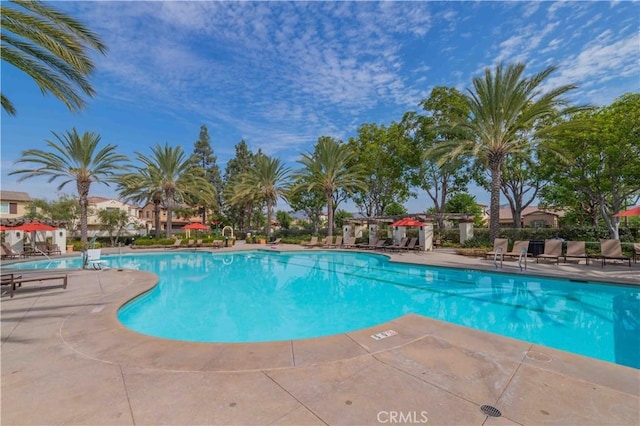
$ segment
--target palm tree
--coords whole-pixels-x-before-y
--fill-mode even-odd
[[[499,217],[501,174],[504,163],[508,155],[529,151],[537,138],[523,137],[535,127],[537,134],[549,130],[542,126],[535,126],[545,120],[580,109],[567,107],[569,101],[562,96],[577,87],[573,85],[566,85],[544,92],[542,86],[545,81],[557,68],[550,67],[528,78],[523,76],[525,65],[520,63],[508,65],[506,69],[502,63],[497,65],[494,72],[487,67],[484,72],[484,77],[477,77],[473,79],[474,90],[469,90],[466,99],[472,118],[457,121],[448,126],[448,131],[455,131],[458,136],[455,140],[440,141],[433,151],[439,157],[441,165],[463,154],[470,154],[488,167],[491,175],[490,226],[490,240],[496,239],[499,232]]]
[[[116,172],[125,168],[121,163],[127,161],[127,157],[115,152],[116,146],[110,144],[98,150],[101,137],[93,132],[86,132],[81,135],[74,128],[61,135],[52,132],[58,142],[47,140],[47,144],[51,152],[35,149],[23,151],[22,156],[16,163],[30,163],[32,168],[12,171],[9,175],[23,175],[17,180],[20,182],[29,178],[41,176],[49,176],[48,183],[52,182],[58,178],[63,178],[62,183],[57,187],[58,191],[71,182],[75,182],[79,196],[81,241],[87,244],[87,222],[89,189],[92,183],[107,183],[115,181]]]
[[[298,182],[293,191],[307,191],[320,190],[325,196],[327,205],[328,223],[328,235],[333,237],[334,217],[334,206],[338,192],[343,191],[348,194],[352,194],[355,189],[365,189],[364,176],[360,168],[351,166],[355,154],[348,145],[337,142],[332,137],[320,137],[313,153],[304,154],[299,161],[303,166],[296,176]]]
[[[165,230],[166,239],[170,237],[172,228],[172,215],[176,202],[183,201],[187,196],[191,199],[198,199],[204,203],[209,204],[215,203],[215,189],[196,168],[193,162],[180,146],[171,147],[167,144],[163,146],[157,145],[151,148],[152,152],[151,156],[136,151],[136,158],[141,164],[134,172],[120,177],[121,193],[133,199],[152,201],[156,209],[156,235],[159,236],[159,204],[164,201],[167,212],[167,222]]]
[[[19,69],[31,77],[44,93],[51,93],[66,105],[69,110],[78,111],[84,108],[85,104],[80,91],[91,98],[95,92],[88,80],[95,68],[89,52],[93,49],[104,55],[107,49],[96,35],[79,22],[47,4],[37,1],[14,0],[9,3],[19,7],[7,7],[5,2],[0,3],[1,27],[2,35],[0,43],[1,58],[9,64]],[[0,94],[2,107],[9,115],[15,115],[16,109],[4,94]]]
[[[162,185],[162,180],[160,174],[156,168],[136,168],[136,172],[127,173],[119,176],[118,183],[120,196],[124,199],[137,204],[142,204],[153,203],[154,207],[154,218],[155,238],[160,239],[160,221],[161,205],[164,195]]]
[[[289,187],[289,177],[290,169],[281,164],[279,159],[269,157],[263,154],[258,154],[254,160],[254,167],[245,172],[240,182],[236,187],[232,201],[244,202],[251,197],[265,203],[267,210],[267,219],[265,229],[265,234],[269,237],[271,229],[271,220],[273,213],[273,209],[277,204],[278,198],[285,198]]]

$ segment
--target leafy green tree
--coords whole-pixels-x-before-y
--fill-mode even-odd
[[[333,237],[334,219],[334,204],[336,204],[336,193],[341,190],[351,195],[356,190],[365,188],[363,171],[357,165],[353,165],[354,154],[350,147],[330,137],[323,136],[318,139],[314,152],[303,154],[299,162],[303,167],[296,176],[297,182],[294,191],[311,191],[318,190],[323,192],[326,201],[328,221],[328,235]]]
[[[615,100],[611,105],[574,115],[569,121],[585,124],[571,127],[552,134],[552,143],[568,160],[568,166],[559,167],[547,154],[541,160],[545,172],[551,183],[542,190],[542,197],[545,204],[555,208],[568,208],[576,212],[582,211],[581,216],[590,218],[594,225],[602,219],[608,228],[611,238],[618,238],[619,220],[612,215],[637,203],[640,196],[640,93],[628,93]]]
[[[64,194],[57,200],[48,201],[43,199],[36,199],[27,204],[27,213],[23,216],[27,219],[36,220],[50,220],[64,222],[67,230],[71,236],[76,233],[78,222],[80,209],[78,199],[68,194]]]
[[[409,213],[408,212],[406,208],[401,204],[396,202],[391,202],[390,204],[386,206],[385,210],[382,215],[391,216],[405,215]]]
[[[293,219],[291,215],[287,212],[282,210],[278,210],[276,213],[276,218],[279,224],[282,229],[289,229],[292,221]]]
[[[8,64],[17,68],[31,77],[44,93],[50,93],[63,102],[70,111],[81,111],[86,105],[81,93],[92,98],[95,92],[88,79],[93,73],[95,67],[90,54],[93,50],[105,55],[107,49],[98,36],[75,19],[70,17],[48,4],[38,1],[14,0],[0,3],[1,29],[2,36],[0,43],[1,58]],[[16,109],[3,92],[0,96],[2,108],[10,115],[15,115]]]
[[[273,213],[273,209],[277,204],[278,198],[286,198],[289,185],[289,178],[290,170],[282,164],[279,159],[260,154],[255,156],[254,161],[254,167],[251,168],[241,177],[240,182],[236,187],[235,192],[236,197],[242,202],[248,198],[258,201],[266,206],[266,222],[265,233],[268,237],[271,233],[271,228]]]
[[[350,218],[353,218],[353,214],[344,210],[340,209],[336,211],[335,218],[336,227],[340,229],[344,226],[345,221]]]
[[[468,91],[467,104],[471,112],[471,119],[461,119],[445,126],[445,131],[456,134],[456,139],[439,142],[431,153],[440,159],[439,165],[463,155],[470,155],[490,170],[491,176],[490,227],[490,239],[494,240],[499,234],[499,215],[502,172],[507,155],[532,150],[531,144],[538,140],[535,134],[530,139],[522,135],[534,128],[537,133],[543,133],[548,130],[543,126],[535,127],[536,123],[545,122],[559,116],[573,112],[577,108],[565,108],[569,102],[563,95],[574,89],[575,85],[565,85],[543,92],[543,85],[556,68],[549,67],[530,77],[523,76],[525,65],[520,63],[506,66],[501,63],[493,70],[486,68],[483,77],[473,78],[474,89]]]
[[[311,223],[314,235],[319,233],[320,221],[326,201],[324,193],[317,188],[310,190],[307,189],[303,190],[291,191],[288,198],[288,203],[294,212],[303,212]],[[308,188],[308,186],[304,183],[311,178],[304,178],[297,181],[297,186]]]
[[[353,199],[362,214],[368,217],[381,216],[390,202],[403,203],[408,199],[410,192],[408,175],[411,163],[408,159],[415,155],[407,138],[403,127],[399,124],[394,122],[388,127],[371,123],[362,125],[358,130],[358,136],[350,138],[347,144],[354,153],[353,163],[367,171],[364,177],[364,189],[355,189],[353,193]]]
[[[250,170],[253,165],[253,159],[254,155],[249,149],[245,141],[241,140],[235,147],[235,157],[229,160],[226,167],[224,177],[224,200],[223,204],[225,216],[235,225],[237,224],[240,230],[246,231],[250,225],[250,220],[253,208],[253,200],[246,199],[236,204],[231,204],[230,199],[235,198],[238,202],[234,189],[237,184],[239,184],[242,175]]]
[[[142,165],[136,167],[135,172],[121,178],[125,192],[130,198],[134,193],[144,198],[162,197],[167,211],[167,222],[165,230],[165,237],[170,238],[172,230],[172,215],[177,202],[182,202],[185,198],[194,199],[201,203],[213,203],[215,198],[215,189],[201,174],[194,170],[194,165],[180,146],[172,147],[167,144],[163,146],[159,144],[151,148],[151,155],[136,152],[136,159]],[[142,188],[140,184],[135,184],[131,182],[136,174],[145,178],[141,181],[148,188]]]
[[[86,132],[81,135],[74,129],[59,135],[52,131],[57,141],[46,140],[47,145],[51,151],[32,149],[23,151],[21,158],[15,164],[28,164],[32,167],[14,171],[9,175],[21,175],[17,182],[33,177],[48,176],[48,183],[60,178],[63,180],[57,188],[58,192],[69,183],[74,182],[77,188],[80,207],[80,219],[81,241],[87,244],[87,222],[89,189],[92,183],[103,183],[107,184],[117,179],[116,172],[124,169],[123,162],[128,161],[126,156],[116,153],[114,145],[108,145],[98,150],[101,137],[93,132]]]
[[[474,224],[481,226],[483,221],[482,216],[483,211],[481,206],[479,206],[474,196],[467,193],[459,192],[450,196],[446,203],[445,207],[446,213],[452,213],[472,215],[474,218]]]
[[[199,139],[194,144],[194,151],[192,155],[192,159],[201,169],[205,177],[214,187],[216,191],[216,203],[213,205],[208,205],[200,206],[200,213],[202,217],[202,223],[206,223],[207,210],[221,207],[223,200],[223,185],[220,170],[217,164],[217,158],[211,145],[211,140],[206,125],[202,125],[200,129]]]
[[[425,191],[433,204],[437,224],[440,229],[444,229],[444,222],[445,204],[450,194],[465,190],[471,175],[469,171],[468,156],[460,155],[440,165],[432,150],[438,142],[455,140],[456,135],[448,130],[448,125],[453,122],[466,119],[470,112],[465,96],[455,88],[439,86],[432,89],[429,97],[422,100],[420,104],[428,115],[418,115],[412,112],[406,113],[402,120],[408,133],[412,135],[415,151],[422,153],[417,158],[422,162],[415,168],[411,178],[412,183]]]
[[[98,218],[100,222],[106,229],[109,235],[111,242],[111,246],[115,246],[122,231],[128,224],[128,215],[126,211],[118,209],[105,209],[98,211]]]

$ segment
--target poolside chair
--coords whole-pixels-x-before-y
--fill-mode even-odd
[[[559,260],[562,254],[562,240],[554,239],[545,240],[544,247],[544,252],[536,256],[536,262],[538,264],[540,259],[548,259],[555,260],[557,264],[559,264]]]
[[[567,241],[567,248],[566,252],[564,256],[564,261],[566,264],[567,258],[577,258],[579,259],[584,258],[588,266],[589,262],[589,257],[586,253],[586,245],[584,241]]]
[[[413,236],[404,249],[405,250],[409,251],[413,251],[418,249],[418,247],[416,246],[418,242],[418,238]]]
[[[281,242],[281,238],[277,238],[273,241],[269,243],[272,245],[277,245]]]
[[[107,265],[107,261],[101,259],[101,249],[86,249],[86,263],[87,267],[91,266],[94,270],[103,270],[103,265]]]
[[[623,255],[621,247],[620,239],[604,239],[600,240],[601,252],[602,263],[602,267],[604,267],[607,259],[613,260],[617,260],[628,261],[629,267],[631,267],[631,257]]]
[[[521,240],[519,241],[515,241],[512,250],[503,254],[506,257],[514,257],[519,258],[523,252],[525,257],[529,256],[528,250],[529,242],[528,240]]]
[[[189,239],[186,246],[187,248],[191,248],[195,247],[195,240],[193,239]]]
[[[333,244],[329,244],[328,247],[333,248],[338,248],[342,246],[342,241],[343,237],[342,236],[338,236],[335,238],[335,242]]]
[[[633,244],[634,250],[633,255],[634,263],[637,263],[638,259],[640,259],[640,243],[635,243]]]
[[[222,240],[214,240],[212,243],[212,248],[216,249],[221,248],[222,248],[223,244]]]
[[[485,259],[489,257],[490,256],[494,256],[497,254],[501,256],[502,256],[507,252],[508,246],[508,239],[496,238],[494,242],[493,250],[486,253],[485,255]]]
[[[171,246],[166,247],[166,249],[176,249],[180,247],[182,242],[182,239],[177,239],[173,242],[175,243]]]
[[[1,257],[4,258],[14,258],[18,257],[18,259],[21,255],[22,254],[18,252],[12,248],[8,242],[3,242],[1,246],[2,248],[2,252]]]
[[[202,247],[203,245],[203,240],[201,239],[197,239],[195,243],[195,247]]]
[[[312,236],[309,242],[305,242],[300,245],[304,246],[306,248],[310,248],[316,246],[318,243],[318,237],[316,236]]]
[[[351,237],[346,241],[348,242],[343,243],[343,248],[352,248],[357,247],[356,242],[356,237]]]
[[[387,242],[386,239],[380,239],[372,246],[369,247],[373,250],[377,250],[380,249],[385,250],[383,249],[387,246]]]
[[[47,253],[48,255],[55,254],[61,254],[61,251],[58,245],[56,244],[47,244]]]
[[[385,250],[387,250],[398,251],[403,249],[407,246],[408,239],[409,238],[405,237],[401,239],[401,240],[398,244],[394,244],[381,247]]]
[[[322,242],[317,245],[324,247],[329,247],[333,245],[333,236],[328,236],[324,238]]]

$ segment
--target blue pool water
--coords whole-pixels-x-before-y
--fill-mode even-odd
[[[477,329],[524,340],[640,369],[640,287],[577,282],[536,277],[391,263],[384,256],[351,252],[302,252],[287,253],[253,251],[232,253],[189,252],[114,256],[102,256],[114,267],[132,268],[154,272],[162,278],[157,286],[120,309],[118,316],[123,324],[140,333],[177,340],[207,342],[256,342],[316,337],[351,331],[379,324],[409,313],[414,313]],[[24,264],[19,267],[80,267],[80,259]]]

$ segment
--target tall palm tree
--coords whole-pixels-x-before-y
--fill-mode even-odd
[[[298,182],[293,191],[307,191],[320,190],[325,196],[327,205],[328,225],[328,235],[333,237],[334,219],[334,206],[336,199],[336,194],[341,190],[351,195],[355,189],[365,189],[364,174],[360,168],[352,166],[355,153],[351,150],[349,146],[338,142],[330,137],[320,137],[313,153],[303,154],[299,162],[304,167],[295,175]]]
[[[243,203],[247,198],[252,196],[256,199],[266,204],[267,212],[267,219],[265,229],[266,236],[270,235],[273,210],[277,203],[278,198],[285,198],[289,187],[289,179],[290,169],[282,165],[279,159],[269,157],[263,154],[259,154],[254,159],[254,166],[245,173],[236,188],[232,202],[236,200]]]
[[[473,90],[469,90],[466,99],[472,118],[452,122],[447,131],[456,131],[457,139],[439,142],[434,149],[435,155],[440,156],[440,165],[463,154],[470,154],[488,167],[491,175],[490,227],[490,240],[496,239],[499,232],[499,220],[501,173],[507,155],[529,151],[537,138],[522,137],[535,128],[535,132],[541,133],[547,130],[544,126],[535,126],[542,121],[580,109],[567,107],[570,102],[562,96],[577,87],[573,85],[565,85],[543,92],[543,84],[556,68],[550,67],[530,77],[523,77],[525,65],[520,63],[510,64],[505,68],[502,63],[496,66],[495,72],[486,67],[483,77],[473,78]]]
[[[127,157],[121,154],[116,153],[117,146],[110,144],[98,150],[101,137],[93,132],[86,132],[80,135],[75,128],[60,135],[52,132],[57,141],[46,140],[47,144],[51,151],[34,149],[23,151],[22,156],[15,164],[24,163],[32,164],[31,168],[13,171],[9,175],[23,175],[18,179],[18,183],[31,177],[49,176],[48,183],[52,182],[58,178],[64,179],[56,190],[60,190],[70,182],[75,182],[79,196],[81,241],[87,244],[87,222],[89,189],[92,183],[103,183],[107,184],[115,180],[117,172],[124,169],[125,165],[119,164],[127,161]]]
[[[170,237],[172,228],[172,214],[176,204],[188,197],[192,199],[198,199],[204,203],[211,204],[215,203],[215,190],[211,183],[207,181],[205,177],[195,169],[195,165],[180,146],[170,147],[167,143],[163,146],[159,145],[151,148],[152,156],[136,151],[136,159],[142,164],[134,172],[120,177],[121,190],[129,196],[138,197],[139,200],[146,199],[153,202],[157,209],[163,200],[167,211],[167,222],[165,230],[166,239]],[[159,211],[156,211],[156,236],[159,228]],[[136,176],[139,182],[135,183]]]
[[[47,4],[39,1],[14,0],[0,3],[1,29],[0,54],[3,61],[19,69],[31,77],[44,93],[51,93],[66,105],[69,110],[76,111],[83,109],[85,105],[82,93],[92,98],[95,92],[88,80],[95,67],[90,55],[92,49],[104,55],[107,49],[97,36],[81,23]],[[15,115],[16,109],[6,96],[0,93],[2,107],[9,115]]]
[[[154,205],[154,217],[155,239],[160,238],[160,222],[161,206],[164,196],[162,185],[162,180],[160,174],[156,168],[136,168],[135,172],[127,173],[118,177],[118,188],[121,198],[137,204],[146,204],[150,202]]]

